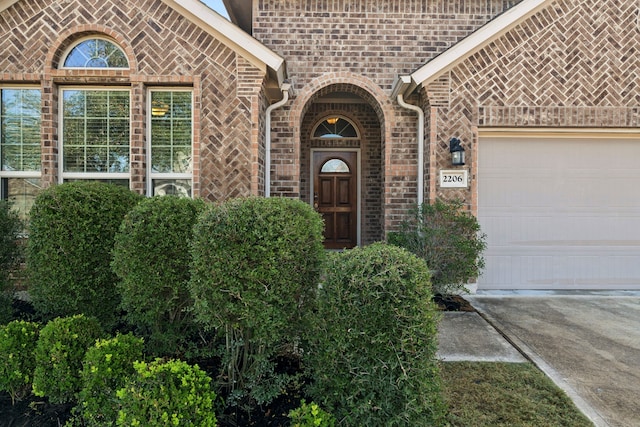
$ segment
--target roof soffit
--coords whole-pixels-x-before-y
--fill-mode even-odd
[[[253,4],[253,0],[223,0],[223,3],[227,11],[232,22],[237,25],[249,34],[252,34]]]

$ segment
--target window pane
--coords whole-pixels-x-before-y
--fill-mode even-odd
[[[38,194],[42,189],[40,178],[2,178],[2,198],[10,200],[13,204],[13,208],[17,211],[21,219],[25,220]]]
[[[174,195],[184,197],[191,197],[191,180],[181,179],[153,179],[153,194],[151,194],[155,196],[166,195]]]
[[[86,172],[99,172],[103,173],[108,171],[108,153],[106,147],[87,147],[86,152],[87,163]]]
[[[151,96],[151,169],[152,173],[190,173],[192,169],[191,159],[192,141],[192,93],[185,91],[152,91]]]
[[[187,147],[178,147],[174,148],[172,159],[173,172],[180,173],[188,173],[192,170],[191,163],[191,146]]]
[[[111,147],[109,151],[109,173],[124,173],[129,172],[129,152],[128,147]]]
[[[66,172],[85,172],[85,160],[84,147],[64,147],[64,166],[63,170]]]
[[[41,117],[40,119],[41,97],[39,89],[1,89],[1,95],[2,99],[0,115],[0,162],[3,170],[12,171],[40,171]]]
[[[88,91],[76,90],[64,90],[63,107],[65,114],[63,125],[64,163],[66,172],[124,173],[129,171],[130,126],[129,107],[129,92],[120,90],[92,90]]]
[[[355,128],[348,120],[337,117],[332,117],[324,120],[317,125],[313,135],[314,138],[354,138],[359,137]]]
[[[324,164],[321,169],[321,172],[326,173],[346,173],[350,172],[348,165],[343,161],[339,159],[331,159]]]
[[[128,62],[124,53],[115,43],[104,39],[95,38],[82,41],[75,46],[69,53],[64,61],[64,67],[85,68],[128,68]]]
[[[171,163],[172,163],[171,154],[171,147],[153,147],[152,156],[152,172],[159,173],[167,173],[172,172]]]
[[[64,117],[85,117],[85,92],[77,90],[65,90],[63,93],[63,113]]]

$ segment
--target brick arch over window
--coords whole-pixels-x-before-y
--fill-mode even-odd
[[[128,73],[135,73],[138,68],[137,62],[132,48],[125,37],[108,27],[92,24],[78,26],[68,29],[59,34],[58,38],[52,43],[53,48],[48,53],[45,63],[45,69],[50,71],[60,68],[60,62],[65,51],[78,40],[84,37],[91,36],[101,36],[111,39],[122,49],[126,56],[129,64],[129,69],[122,71]]]
[[[393,105],[385,92],[373,82],[365,77],[349,73],[333,73],[325,75],[319,77],[306,86],[297,96],[292,106],[290,117],[291,126],[299,133],[299,126],[303,117],[313,101],[322,96],[335,92],[347,92],[358,96],[371,105],[377,113],[380,124],[383,129],[390,129],[395,121]]]

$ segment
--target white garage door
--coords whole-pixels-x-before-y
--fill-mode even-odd
[[[513,137],[480,136],[478,156],[478,216],[482,229],[487,235],[486,268],[479,280],[479,289],[640,289],[640,138],[612,138],[593,136],[551,137]]]

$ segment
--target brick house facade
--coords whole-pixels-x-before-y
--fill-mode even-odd
[[[130,158],[126,178],[131,189],[150,195],[170,181],[190,183],[190,194],[210,200],[252,195],[295,197],[316,205],[333,227],[327,236],[337,247],[367,244],[384,238],[417,202],[461,198],[488,234],[487,270],[479,285],[485,288],[640,288],[640,232],[632,225],[640,216],[640,193],[629,185],[640,177],[637,167],[606,156],[617,151],[628,159],[640,154],[639,6],[636,0],[607,1],[565,0],[370,0],[225,0],[233,25],[196,0],[32,1],[0,0],[0,88],[33,87],[41,90],[41,187],[78,177],[65,169],[63,125],[63,91],[114,87],[129,91],[131,114]],[[158,172],[153,155],[155,141],[166,136],[153,130],[152,98],[156,92],[176,92],[188,90],[192,100],[190,165],[173,174]],[[60,64],[75,44],[93,36],[107,39],[122,49],[129,63],[125,69],[78,69]],[[449,139],[459,137],[466,154],[466,165],[452,166]],[[440,172],[467,179],[450,188]],[[0,171],[5,181],[35,173]],[[319,130],[331,123],[343,126],[336,134]],[[602,154],[597,147],[611,147]]]

